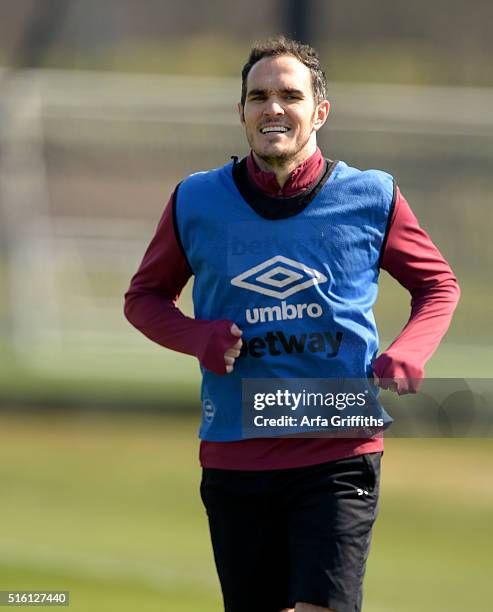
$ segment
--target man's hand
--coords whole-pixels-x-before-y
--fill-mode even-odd
[[[375,384],[379,386],[383,389],[388,389],[401,395],[411,393],[417,393],[421,385],[424,375],[423,367],[419,364],[414,362],[409,358],[404,358],[394,355],[389,351],[381,354],[375,361],[373,367]]]
[[[231,334],[239,338],[237,342],[230,348],[224,353],[225,366],[227,375],[233,371],[235,360],[239,357],[242,344],[241,336],[242,332],[235,323],[233,324],[230,329]]]

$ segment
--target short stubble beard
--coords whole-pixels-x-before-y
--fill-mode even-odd
[[[256,156],[270,167],[277,170],[281,170],[293,165],[297,166],[305,160],[303,159],[298,160],[297,158],[302,150],[306,147],[314,131],[313,125],[315,118],[316,111],[314,111],[312,118],[312,128],[306,140],[298,150],[294,152],[286,152],[275,155],[262,155],[253,148],[252,144],[253,140],[249,143]]]

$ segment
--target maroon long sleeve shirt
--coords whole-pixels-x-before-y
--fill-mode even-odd
[[[459,287],[451,268],[418,222],[405,199],[397,188],[396,201],[382,258],[381,266],[411,293],[411,310],[409,320],[394,342],[374,361],[374,372],[381,379],[394,379],[398,381],[400,392],[414,391],[424,375],[424,366],[437,347],[448,327],[459,296]],[[212,321],[198,320],[186,316],[176,307],[175,302],[192,273],[179,246],[173,222],[172,204],[169,200],[147,251],[125,297],[125,315],[132,324],[153,341],[168,348],[197,357],[204,367],[218,374],[225,374],[224,354],[238,339],[230,334],[231,320]],[[300,467],[383,450],[383,438],[377,437],[371,439],[297,438],[250,439],[230,442],[201,441],[200,460],[203,467],[245,470],[261,470]],[[260,189],[270,196],[285,197],[297,194],[307,189],[319,178],[324,166],[324,158],[318,148],[315,153],[292,172],[284,186],[280,188],[274,173],[260,171],[251,153],[247,160],[249,176]]]

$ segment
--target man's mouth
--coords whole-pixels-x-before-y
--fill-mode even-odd
[[[277,133],[285,133],[287,132],[291,129],[287,127],[282,125],[268,125],[270,126],[265,126],[259,129],[262,134]]]

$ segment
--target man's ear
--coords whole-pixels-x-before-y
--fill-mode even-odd
[[[244,108],[241,102],[239,102],[237,106],[240,119],[240,121],[243,125],[245,123],[244,114]]]
[[[326,121],[329,114],[331,105],[328,100],[324,100],[318,104],[315,112],[313,124],[316,131],[322,127]]]

